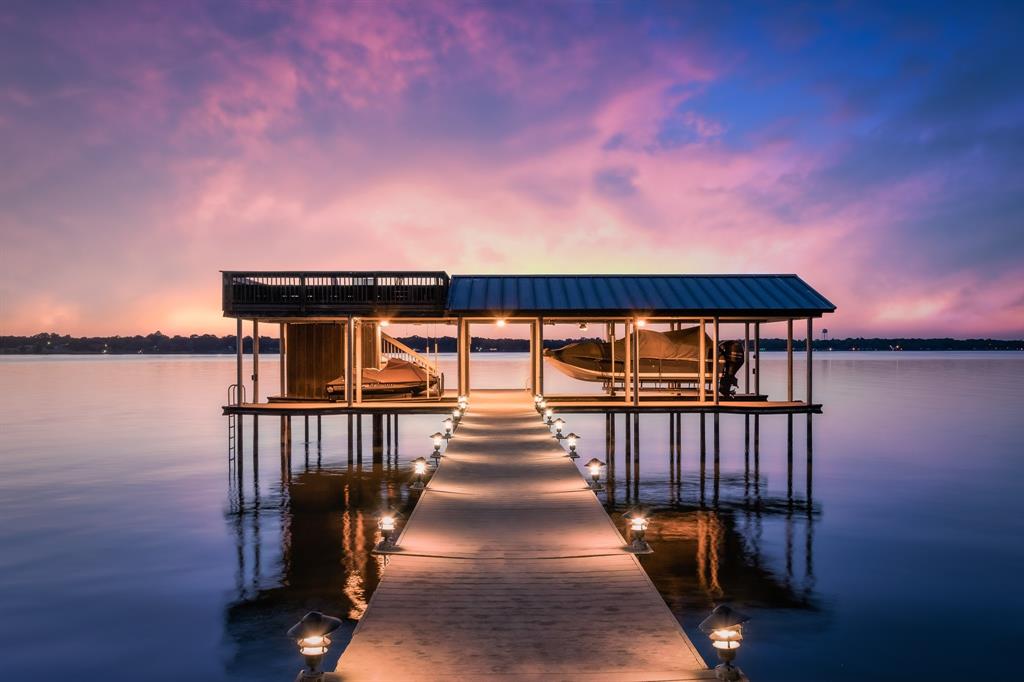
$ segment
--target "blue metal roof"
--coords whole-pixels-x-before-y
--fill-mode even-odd
[[[455,275],[451,277],[446,308],[449,313],[465,315],[540,316],[593,315],[627,316],[641,313],[650,316],[716,315],[721,316],[784,317],[815,316],[834,311],[836,307],[795,274],[770,275]]]

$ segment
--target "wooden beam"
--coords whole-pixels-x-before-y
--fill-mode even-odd
[[[641,372],[640,361],[640,326],[634,319],[633,330],[634,337],[632,361],[633,359],[633,402],[634,406],[639,405],[640,397],[640,376]]]
[[[719,320],[716,316],[713,320],[713,346],[712,353],[713,357],[712,386],[714,404],[718,406],[719,400],[719,389],[718,385],[719,369],[719,351],[718,347],[719,341]]]
[[[746,322],[744,325],[744,366],[745,370],[744,385],[744,393],[749,395],[750,389],[750,352],[749,348],[750,344],[750,323]]]
[[[345,364],[345,392],[346,402],[349,407],[353,405],[355,394],[354,383],[355,347],[355,336],[353,320],[352,316],[348,316],[346,324],[345,349],[346,349]]]
[[[255,403],[259,402],[259,341],[258,320],[254,319],[252,323],[253,333],[252,358],[253,368],[252,378],[253,386],[253,391],[252,402]]]
[[[279,326],[279,394],[283,397],[287,397],[286,364],[286,327],[285,323],[280,323]]]
[[[760,395],[760,378],[761,374],[760,361],[760,323],[755,323],[754,355],[755,359],[754,376],[754,392],[756,395]]]
[[[787,351],[787,401],[793,402],[793,320],[787,320],[787,343],[786,347]]]
[[[698,393],[700,402],[706,402],[706,343],[705,336],[706,332],[705,319],[701,318],[699,321],[699,357],[698,374],[699,388]]]
[[[236,321],[236,404],[240,404],[244,401],[242,395],[243,389],[243,320],[239,317]]]
[[[632,333],[629,319],[624,322],[624,356],[623,360],[624,368],[624,399],[627,404],[632,403],[632,380],[631,376],[632,354]]]
[[[806,341],[806,395],[805,400],[808,405],[812,404],[812,387],[813,378],[812,361],[813,323],[813,318],[807,318]]]

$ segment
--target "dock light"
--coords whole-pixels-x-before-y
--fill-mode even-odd
[[[599,491],[604,489],[600,482],[599,482],[601,470],[606,464],[596,458],[592,458],[586,465],[592,479],[589,485],[590,489],[594,491]]]
[[[699,629],[708,634],[719,658],[722,662],[715,668],[716,678],[728,682],[735,682],[744,679],[743,672],[732,663],[736,656],[736,652],[740,646],[743,638],[742,631],[743,624],[749,621],[750,617],[738,612],[726,605],[718,605],[705,620],[700,623]]]
[[[539,402],[536,403],[536,408],[539,413],[543,413],[547,406],[546,400],[542,398]]]
[[[451,415],[454,422],[458,422],[461,418],[462,412],[460,408],[456,407],[452,411]]]
[[[452,438],[453,434],[454,422],[452,418],[448,416],[442,423],[444,431],[444,436],[445,440]]]
[[[439,452],[443,443],[444,438],[444,434],[440,432],[435,432],[431,437],[433,446],[435,452]]]
[[[496,326],[501,327],[505,327],[506,325],[506,320],[503,318],[499,318],[496,322]]]
[[[464,395],[460,395],[457,400],[459,408],[464,412],[465,412],[468,406],[468,397]]]
[[[303,670],[298,679],[303,680],[321,680],[323,674],[320,668],[323,657],[329,649],[331,642],[329,636],[343,624],[340,619],[325,615],[316,611],[307,614],[296,624],[288,630],[287,636],[296,640],[300,653],[303,657],[308,670]]]
[[[558,418],[553,421],[553,425],[556,431],[555,437],[559,439],[563,439],[562,431],[565,425],[565,420],[561,418]]]
[[[373,551],[382,553],[394,550],[395,546],[395,539],[394,534],[401,514],[393,510],[389,509],[381,513],[378,519],[378,527],[381,532],[382,540],[375,547]]]
[[[636,510],[625,513],[623,516],[627,521],[632,539],[628,549],[635,554],[645,554],[652,553],[653,549],[645,539],[646,531],[649,525],[649,521],[645,513],[639,510]]]
[[[582,323],[579,323],[579,330],[582,331],[587,331],[588,329],[588,323],[584,322],[580,322]]]
[[[427,460],[421,456],[412,461],[413,471],[417,478],[417,480],[410,485],[410,489],[421,490],[425,487],[424,479],[427,469]]]
[[[553,423],[554,417],[553,418],[554,410],[551,408],[544,408],[543,416],[545,424],[546,424],[550,427]]]
[[[638,327],[642,327],[641,328],[645,327],[647,323],[645,319],[637,319],[636,323]]]
[[[577,450],[577,441],[582,437],[572,432],[570,432],[565,438],[569,448],[567,456],[572,459],[575,459],[579,457]]]
[[[390,321],[385,319],[380,321],[379,326],[383,328],[388,326],[390,325]]]
[[[535,405],[539,405],[543,400],[543,398],[540,394],[536,394],[534,397],[534,401]]]

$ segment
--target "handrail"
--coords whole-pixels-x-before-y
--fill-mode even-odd
[[[429,373],[427,375],[438,376],[438,371],[436,365],[413,349],[387,334],[381,333],[381,355],[396,356],[417,365]]]
[[[245,401],[246,395],[245,384],[240,385],[236,383],[228,385],[228,405],[240,405]],[[239,394],[239,390],[240,388],[241,401],[238,400]]]
[[[449,285],[448,274],[438,271],[413,272],[397,271],[356,272],[352,271],[297,271],[263,272],[224,271],[222,275],[222,308],[225,313],[305,314],[311,312],[370,314],[377,311],[411,312],[415,314],[442,314],[446,302]]]

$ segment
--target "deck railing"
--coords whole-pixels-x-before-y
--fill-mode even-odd
[[[450,280],[445,272],[352,272],[222,272],[222,303],[224,314],[232,315],[300,316],[314,314],[356,314],[439,315],[443,313]]]

